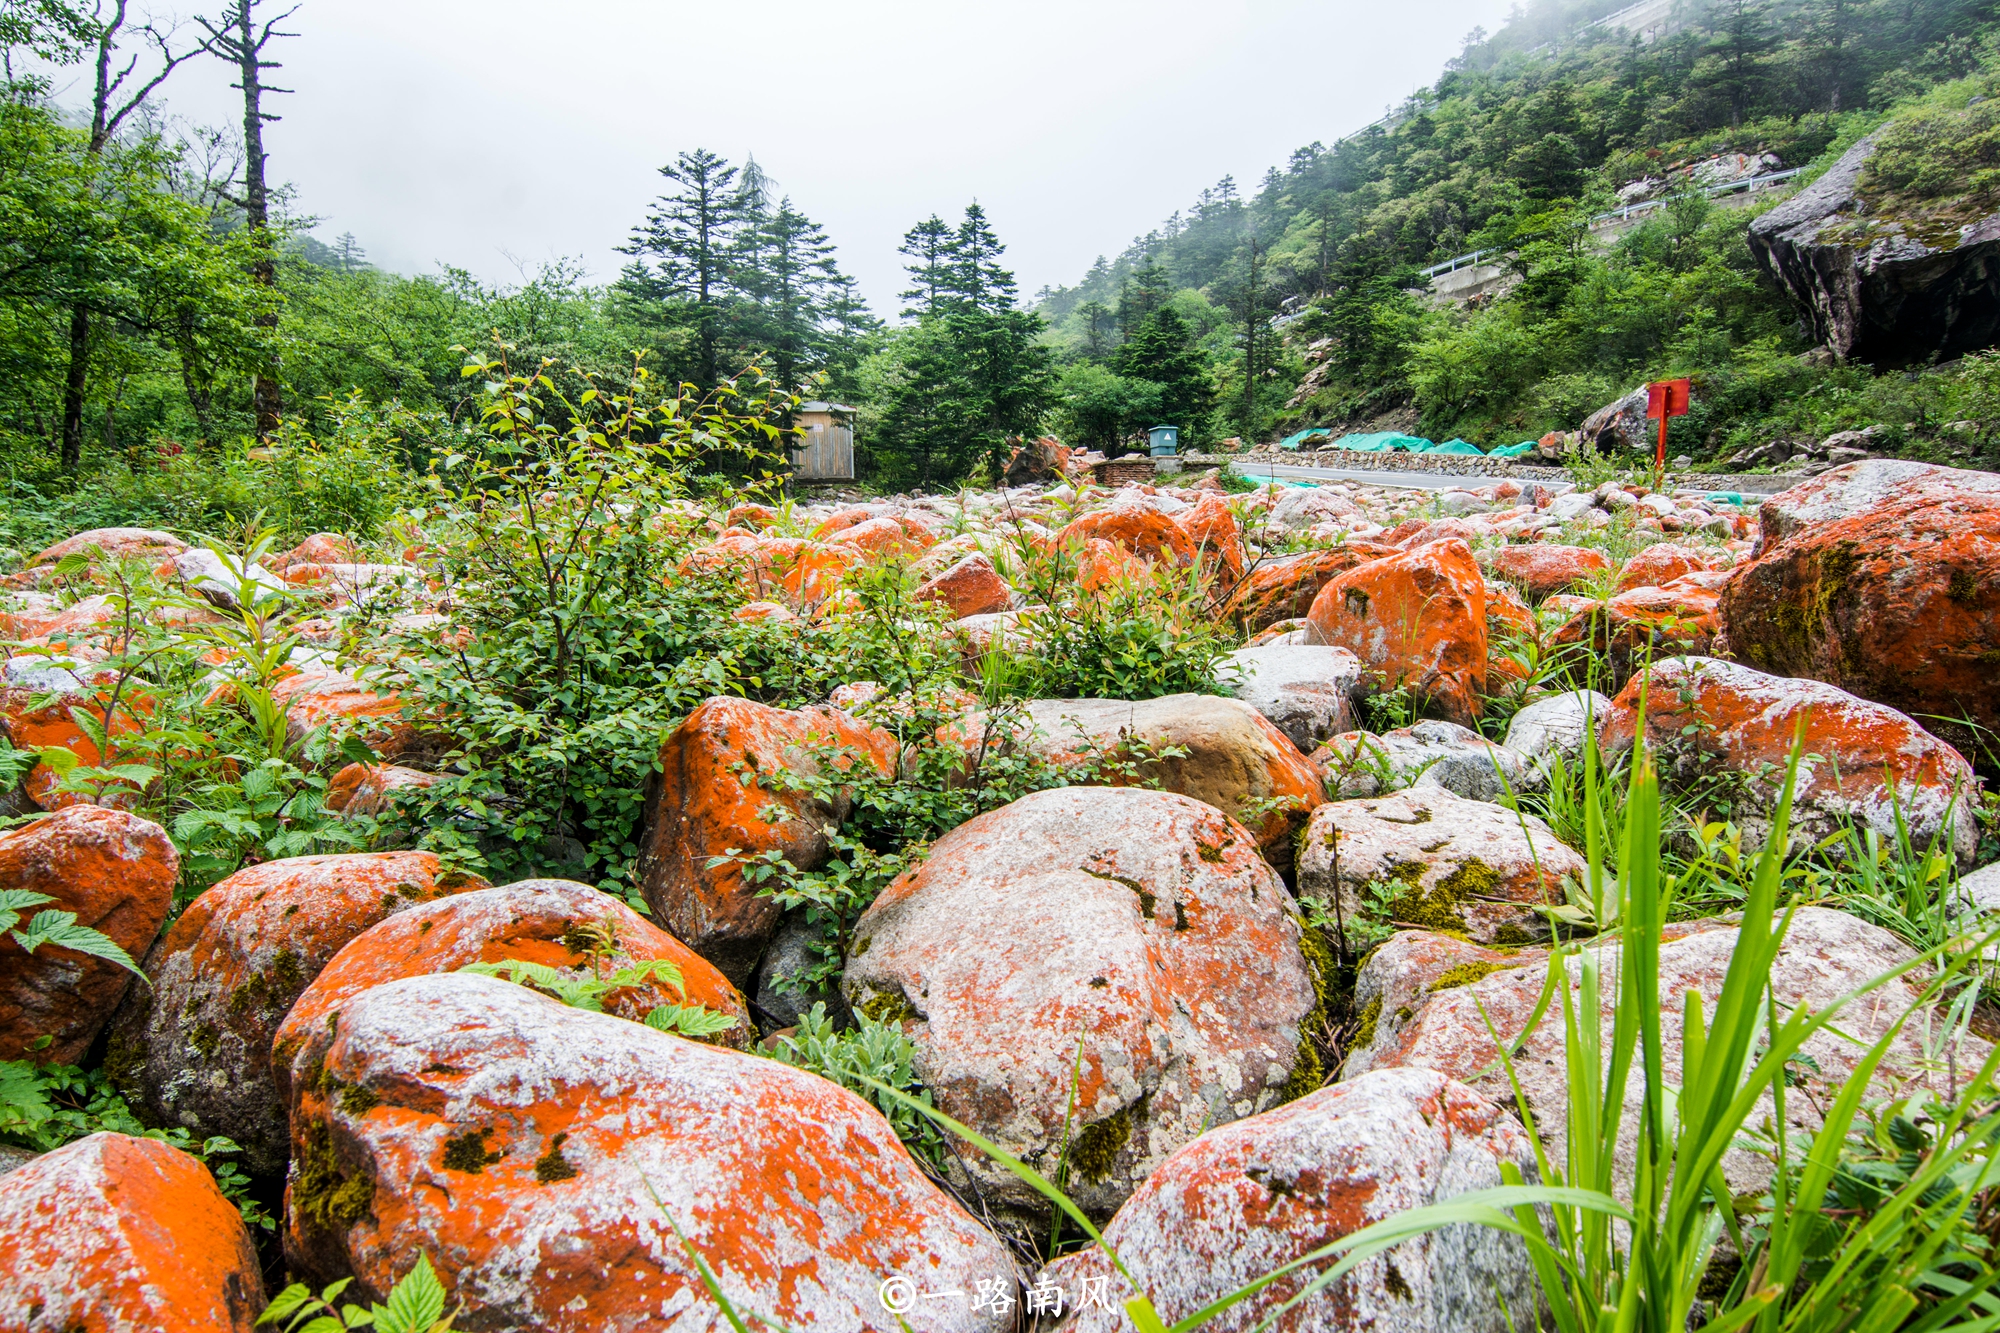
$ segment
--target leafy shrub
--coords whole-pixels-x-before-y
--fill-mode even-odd
[[[813,1072],[863,1096],[884,1113],[898,1137],[917,1155],[935,1166],[942,1164],[944,1144],[933,1125],[917,1110],[898,1099],[884,1096],[875,1085],[882,1085],[914,1098],[923,1107],[932,1105],[930,1092],[920,1090],[914,1067],[916,1047],[899,1026],[856,1014],[856,1028],[837,1032],[822,1003],[815,1003],[809,1012],[801,1015],[795,1032],[778,1039],[771,1052],[775,1058],[788,1065]]]

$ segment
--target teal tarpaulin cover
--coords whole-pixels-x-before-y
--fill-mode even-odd
[[[1430,448],[1431,442],[1425,439],[1390,431],[1362,434],[1350,434],[1334,442],[1333,448],[1365,452],[1381,452],[1395,450],[1421,452]]]
[[[1300,431],[1280,441],[1279,448],[1290,451],[1298,449],[1302,443],[1312,438],[1330,436],[1332,432],[1325,428],[1314,428]]]
[[[1424,452],[1435,454],[1473,456],[1483,456],[1483,451],[1476,446],[1462,439],[1455,438],[1444,443],[1436,445]]]
[[[1529,440],[1514,445],[1497,447],[1489,451],[1489,456],[1515,458],[1524,456],[1536,447],[1537,441]]]

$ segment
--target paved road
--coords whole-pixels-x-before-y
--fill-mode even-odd
[[[1438,490],[1477,487],[1488,482],[1505,479],[1512,474],[1496,473],[1491,475],[1437,474],[1413,471],[1379,471],[1320,468],[1293,464],[1238,460],[1233,465],[1239,474],[1251,480],[1282,479],[1305,481],[1344,481],[1411,489]],[[1774,494],[1797,481],[1796,477],[1771,476],[1754,478],[1741,484],[1740,493],[1764,495]],[[1559,494],[1574,488],[1570,482],[1536,480]],[[1700,478],[1688,478],[1683,484],[1691,488],[1701,486]]]

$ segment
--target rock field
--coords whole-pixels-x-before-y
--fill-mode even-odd
[[[1611,765],[1645,741],[1669,796],[1726,816],[1747,849],[1768,841],[1793,739],[1803,737],[1790,849],[1800,857],[1852,830],[1939,846],[1972,916],[2000,909],[1977,823],[2000,717],[2000,478],[1921,464],[1846,463],[1757,506],[1618,486],[1567,492],[1507,481],[1436,493],[1337,483],[1228,494],[1213,475],[1107,492],[1081,481],[853,504],[685,506],[689,548],[668,577],[720,579],[741,623],[823,623],[859,613],[863,570],[908,565],[913,631],[966,667],[933,742],[972,773],[994,753],[1054,777],[922,847],[852,922],[822,993],[834,1017],[897,1035],[935,1107],[1064,1185],[1169,1321],[1374,1220],[1534,1170],[1534,1135],[1560,1157],[1565,1086],[1561,1016],[1530,1024],[1558,944],[1618,954],[1553,913],[1588,876],[1584,849],[1549,795],[1572,789],[1591,735]],[[970,1143],[914,1153],[872,1099],[770,1055],[807,1007],[771,988],[779,959],[809,958],[807,918],[767,891],[773,862],[809,872],[836,862],[862,786],[912,771],[912,700],[862,677],[799,709],[716,694],[662,735],[626,899],[560,878],[496,884],[407,844],[249,864],[180,904],[176,845],[115,783],[92,800],[61,775],[103,758],[76,715],[106,710],[96,669],[121,636],[117,599],[54,573],[64,554],[138,558],[225,610],[242,586],[214,553],[158,531],[80,532],[6,579],[0,731],[42,758],[7,799],[35,819],[0,833],[0,888],[35,891],[141,960],[145,984],[110,961],[0,938],[0,1058],[102,1065],[145,1124],[231,1138],[279,1220],[263,1250],[199,1160],[163,1142],[104,1130],[38,1156],[0,1157],[0,1330],[248,1329],[287,1276],[379,1301],[421,1252],[444,1278],[463,1330],[727,1329],[702,1265],[738,1311],[793,1329],[1126,1329],[1127,1280],[1097,1248],[1048,1247],[1048,1201]],[[372,761],[326,763],[325,804],[352,819],[384,817],[448,773],[449,714],[410,709],[343,629],[385,623],[468,643],[419,541],[398,557],[322,533],[250,573],[316,598],[313,628],[280,687],[295,738],[322,726],[369,741]],[[1022,569],[1026,552],[1067,551],[1081,596],[1172,584],[1228,635],[1214,693],[994,702],[981,663],[1040,650],[1052,621]],[[1502,1331],[1538,1297],[1521,1243],[1459,1225],[1377,1255],[1285,1317],[1284,1329]],[[1800,908],[1769,982],[1777,1004],[1816,1006],[1917,955],[1914,943],[1828,904]],[[1678,1078],[1684,994],[1714,997],[1739,928],[1727,914],[1674,921],[1660,955],[1667,1073]],[[582,1006],[493,973],[509,966],[615,981]],[[1883,1088],[1941,1077],[1913,1025],[1874,1076]],[[1899,981],[1843,1026],[1867,1041],[1918,1001],[1919,986]],[[1296,1276],[1233,1308],[1212,1327],[1250,1330],[1304,1286]],[[1520,1121],[1487,1024],[1514,1035],[1534,1134]],[[1854,1069],[1855,1047],[1825,1033],[1809,1049],[1823,1085]],[[694,1039],[646,1020],[680,1004],[734,1024]],[[1742,1152],[1723,1163],[1732,1189],[1756,1188],[1769,1166]],[[1545,671],[1552,654],[1592,665],[1588,681]],[[1785,1114],[1810,1130],[1814,1102],[1801,1095]]]

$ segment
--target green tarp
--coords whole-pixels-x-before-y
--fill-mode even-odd
[[[1313,428],[1298,432],[1279,442],[1279,448],[1289,451],[1296,450],[1306,441],[1315,437],[1325,437],[1331,435],[1331,431],[1325,428]]]
[[[1350,434],[1335,441],[1332,448],[1364,452],[1383,452],[1397,450],[1423,452],[1431,448],[1431,442],[1423,438],[1390,431],[1362,434]]]
[[[1444,443],[1433,446],[1423,452],[1434,454],[1465,456],[1483,456],[1483,451],[1476,446],[1462,439],[1455,438]]]
[[[1532,440],[1527,440],[1514,445],[1497,447],[1489,451],[1489,456],[1499,457],[1516,458],[1524,456],[1536,447],[1538,441]]]

